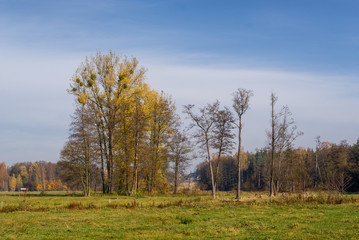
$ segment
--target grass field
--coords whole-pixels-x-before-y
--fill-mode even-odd
[[[54,193],[50,192],[43,196],[38,193],[32,193],[25,196],[13,193],[0,193],[0,239],[213,239],[217,238],[230,239],[359,239],[359,201],[357,195],[338,197],[324,195],[311,197],[298,196],[282,197],[271,200],[262,193],[244,193],[243,198],[239,203],[233,200],[233,194],[227,193],[219,193],[219,199],[213,201],[208,193],[202,193],[191,195],[146,196],[142,197],[104,196],[99,195],[88,198],[75,195],[71,197],[65,193]]]

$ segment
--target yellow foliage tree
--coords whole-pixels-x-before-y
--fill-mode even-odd
[[[11,191],[15,191],[16,187],[16,179],[15,174],[12,174],[12,175],[9,182],[9,187]]]

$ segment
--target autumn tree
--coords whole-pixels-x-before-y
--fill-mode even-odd
[[[0,163],[0,190],[5,191],[9,190],[8,189],[8,185],[9,177],[7,170],[6,164],[4,163]]]
[[[116,161],[117,166],[116,173],[117,173],[116,177],[118,181],[118,191],[123,192],[128,195],[132,195],[137,190],[138,186],[140,158],[141,151],[148,138],[147,134],[149,130],[149,113],[152,91],[147,84],[141,82],[131,88],[127,88],[125,93],[121,96],[121,105],[117,117],[118,124],[114,136],[116,143],[115,147],[118,151],[118,155]]]
[[[288,158],[285,167],[287,172],[286,177],[288,184],[287,184],[291,192],[295,192],[297,188],[298,189],[302,189],[304,193],[307,186],[311,184],[310,177],[310,150],[299,147],[299,148],[291,150],[288,154]]]
[[[172,131],[172,127],[175,121],[175,107],[170,97],[161,92],[161,94],[155,93],[153,94],[153,98],[151,102],[149,113],[150,114],[149,123],[149,158],[147,162],[147,166],[149,166],[150,171],[147,171],[146,178],[147,185],[147,189],[150,193],[156,185],[160,189],[164,187],[167,183],[164,175],[166,170],[168,166],[167,155],[168,157],[168,149],[166,149],[166,143],[169,139],[170,135]]]
[[[20,172],[19,174],[21,178],[23,186],[26,187],[28,187],[29,177],[28,173],[27,168],[25,165],[21,165],[20,168]]]
[[[89,58],[78,68],[71,81],[69,92],[75,96],[77,102],[91,112],[91,118],[96,130],[96,143],[98,151],[98,164],[101,170],[103,193],[109,193],[115,189],[121,194],[132,195],[139,188],[145,189],[150,192],[154,190],[164,191],[168,186],[165,176],[168,169],[168,152],[167,143],[172,130],[172,126],[176,120],[174,116],[175,108],[170,96],[154,91],[144,82],[145,74],[144,68],[138,66],[138,61],[134,58],[122,57],[112,52],[105,54],[98,53],[95,57]]]
[[[110,193],[113,189],[113,179],[115,159],[114,140],[114,133],[118,123],[117,118],[121,105],[121,98],[128,88],[130,88],[143,80],[145,71],[144,68],[139,67],[137,59],[133,58],[122,57],[112,52],[104,55],[99,52],[95,57],[87,58],[77,70],[71,82],[69,92],[76,96],[78,102],[88,106],[94,112],[98,135],[98,141],[100,148],[101,172],[103,183],[103,193]]]
[[[20,190],[23,186],[23,184],[22,179],[20,175],[21,174],[17,175],[16,180],[16,190],[19,191],[20,191]]]
[[[32,164],[29,169],[29,190],[31,191],[35,191],[37,190],[37,186],[41,183],[41,179],[40,168],[36,162]]]
[[[132,154],[133,158],[132,163],[133,161],[132,181],[130,191],[130,195],[133,195],[137,190],[139,186],[139,167],[141,163],[140,161],[141,151],[146,143],[147,136],[146,135],[147,129],[149,125],[148,121],[149,117],[149,110],[148,106],[151,98],[148,95],[149,89],[146,84],[142,84],[134,93],[134,96],[132,102],[133,109],[130,116],[130,121],[132,132],[132,140],[133,138],[132,145],[133,152]]]
[[[241,162],[240,158],[241,154],[242,136],[241,136],[243,125],[242,118],[249,108],[249,101],[252,96],[253,96],[253,91],[240,88],[238,90],[233,93],[233,108],[235,112],[237,119],[233,122],[234,124],[238,129],[238,144],[237,153],[238,177],[236,199],[240,199],[240,188]]]
[[[9,187],[11,191],[15,191],[16,189],[17,184],[17,180],[15,176],[15,174],[11,174],[13,175],[10,177],[9,183]]]
[[[351,177],[349,173],[349,167],[348,163],[349,155],[349,146],[346,141],[343,141],[339,144],[332,144],[329,149],[329,153],[327,157],[326,171],[326,175],[327,179],[326,178],[327,186],[328,190],[336,191],[342,193],[346,191],[350,187],[352,183],[351,181]]]

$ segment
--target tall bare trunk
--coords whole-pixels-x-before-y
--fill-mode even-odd
[[[212,198],[215,199],[216,199],[216,185],[215,181],[214,172],[212,164],[210,150],[209,145],[209,141],[207,133],[206,132],[205,136],[207,152],[207,156],[210,170],[211,177],[212,189]]]
[[[237,192],[236,199],[240,200],[240,190],[241,182],[240,184],[241,174],[241,157],[240,159],[241,153],[241,138],[242,122],[241,115],[239,119],[238,134],[238,147],[237,156],[238,174]]]
[[[270,197],[273,197],[274,195],[274,170],[275,166],[274,161],[275,141],[275,128],[274,103],[274,99],[272,94],[272,100],[271,105],[272,111],[271,116],[272,124],[271,143],[271,166],[270,183]]]

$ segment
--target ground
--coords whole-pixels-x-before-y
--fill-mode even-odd
[[[38,193],[25,194],[7,193],[0,193],[0,201],[2,205],[0,212],[0,239],[7,239],[212,239],[216,238],[231,239],[359,239],[359,201],[357,195],[345,196],[335,196],[305,197],[301,196],[281,197],[270,201],[263,193],[244,193],[242,200],[238,202],[234,200],[234,193],[219,193],[219,200],[211,200],[210,193],[183,194],[154,196],[128,197],[112,195],[108,196],[97,195],[92,197],[71,196],[67,193],[59,193],[49,192],[42,196]]]

